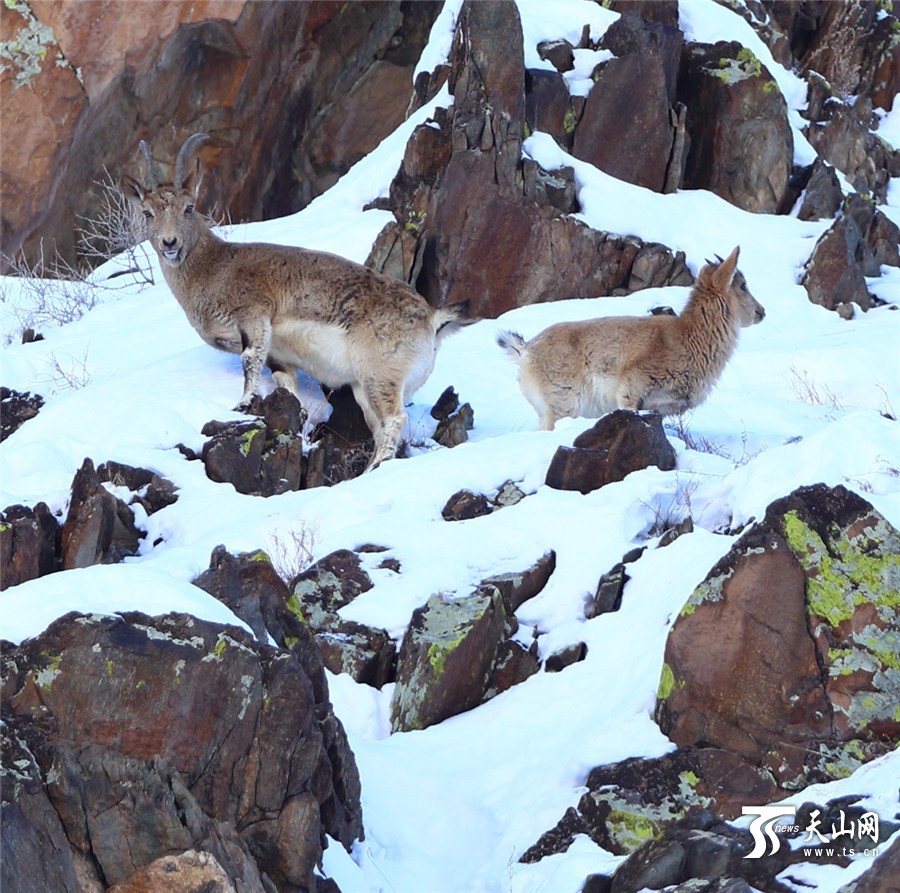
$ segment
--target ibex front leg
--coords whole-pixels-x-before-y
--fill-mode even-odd
[[[260,395],[260,383],[262,370],[269,352],[272,334],[271,322],[266,318],[262,317],[239,324],[242,345],[241,358],[244,377],[244,390],[239,403],[236,408],[237,411],[247,411],[254,396]]]

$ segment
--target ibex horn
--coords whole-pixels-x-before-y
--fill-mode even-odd
[[[158,188],[159,184],[148,145],[144,140],[140,140],[139,147],[144,159],[149,190],[154,191]]]
[[[205,133],[196,133],[187,138],[180,150],[176,160],[173,184],[178,190],[182,187],[184,178],[186,165],[192,153],[197,145],[209,139],[209,135]]]

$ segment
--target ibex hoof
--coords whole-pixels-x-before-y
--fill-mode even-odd
[[[234,411],[250,415],[256,415],[258,416],[263,414],[262,399],[260,395],[254,395],[247,399],[243,399],[234,407]]]

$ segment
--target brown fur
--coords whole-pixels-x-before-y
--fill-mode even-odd
[[[538,413],[542,429],[552,429],[558,419],[569,416],[596,417],[617,408],[656,411],[664,415],[679,414],[704,402],[736,347],[739,329],[762,321],[765,311],[749,292],[744,276],[737,270],[738,246],[724,262],[703,266],[681,316],[611,317],[552,325],[527,342],[514,332],[501,332],[496,340],[519,365],[520,389]]]
[[[122,192],[146,217],[149,236],[170,289],[201,338],[214,347],[241,355],[245,386],[237,409],[246,409],[259,390],[263,365],[271,367],[276,384],[297,393],[296,372],[301,368],[330,388],[349,383],[373,434],[376,447],[368,469],[395,455],[407,418],[403,404],[430,375],[440,339],[460,323],[454,310],[433,309],[411,286],[336,255],[294,247],[257,243],[228,243],[217,237],[194,209],[196,171],[181,182],[157,186],[155,176],[148,169],[149,190],[127,175],[122,182]],[[186,156],[203,135],[194,135],[181,149],[175,172],[184,170]],[[149,152],[141,145],[149,167]]]

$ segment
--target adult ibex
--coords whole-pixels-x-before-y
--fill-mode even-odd
[[[169,287],[201,338],[214,347],[241,355],[245,386],[237,409],[246,410],[259,391],[262,368],[268,364],[276,384],[297,394],[296,372],[300,368],[330,388],[349,384],[372,432],[376,446],[367,470],[394,456],[407,420],[403,404],[431,373],[440,339],[461,323],[453,309],[434,309],[408,284],[383,275],[337,255],[295,247],[258,243],[229,243],[217,237],[194,207],[199,184],[199,160],[192,171],[186,170],[193,151],[209,136],[201,133],[188,137],[178,153],[172,183],[159,183],[146,142],[139,143],[146,166],[147,186],[126,175],[120,184],[125,197],[143,213],[149,237]]]
[[[496,340],[518,364],[521,391],[538,413],[542,429],[552,429],[558,419],[569,416],[596,417],[617,408],[656,411],[664,415],[679,414],[703,402],[720,376],[737,343],[739,329],[762,321],[766,312],[750,293],[743,275],[736,267],[740,249],[736,247],[726,260],[703,266],[681,316],[611,317],[552,325],[527,342],[518,333],[500,332]]]

